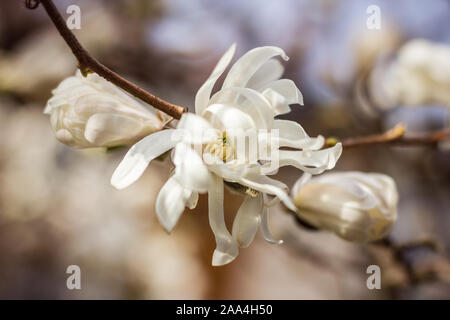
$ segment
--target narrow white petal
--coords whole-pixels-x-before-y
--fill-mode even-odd
[[[271,89],[265,89],[262,93],[264,96],[269,102],[276,115],[284,114],[288,113],[292,110],[291,109],[287,100],[284,96],[275,91]]]
[[[262,94],[255,90],[247,88],[232,87],[218,91],[211,99],[211,103],[222,103],[226,104],[228,99],[228,94],[231,93],[237,97],[242,96],[248,100],[248,103],[240,103],[239,105],[241,110],[245,112],[251,116],[257,126],[257,128],[266,129],[270,128],[272,125],[275,112],[269,102]]]
[[[283,59],[287,60],[288,58],[285,54],[283,50],[277,47],[265,46],[267,47],[260,47],[249,51],[240,58],[233,66],[229,72],[223,84],[222,89],[226,88],[237,87],[245,87],[254,74],[269,60],[274,57],[280,55]]]
[[[182,140],[187,143],[196,144],[202,144],[214,141],[217,137],[216,129],[213,128],[204,118],[191,113],[184,113],[181,118],[177,126],[178,132],[181,136]]]
[[[297,140],[301,140],[309,137],[301,125],[294,121],[289,120],[277,119],[273,121],[273,129],[278,129],[280,132],[280,137],[282,137],[286,139]]]
[[[272,129],[276,129],[279,130],[279,147],[288,147],[307,150],[318,150],[322,148],[325,142],[324,136],[319,136],[315,138],[310,138],[301,125],[294,121],[278,119],[274,120]]]
[[[192,191],[186,189],[176,180],[175,176],[171,176],[168,180],[164,185],[160,191],[157,198],[155,206],[155,210],[158,218],[160,222],[166,230],[166,231],[171,232],[178,221],[185,208],[187,202],[193,193]]]
[[[219,61],[215,68],[209,77],[206,81],[201,87],[198,91],[195,98],[195,108],[196,114],[201,115],[208,105],[213,87],[217,80],[221,75],[227,67],[231,60],[235,52],[236,45],[234,43],[226,52]]]
[[[247,177],[239,178],[239,183],[261,192],[269,194],[274,195],[280,199],[284,203],[286,207],[293,211],[296,211],[296,208],[292,200],[287,193],[287,186],[280,182],[276,180],[267,177],[263,175],[258,175],[254,174],[252,175],[248,174]]]
[[[52,106],[50,102],[50,101],[52,98],[47,102],[47,103],[45,108],[43,112],[45,114],[50,114],[52,110],[53,107]]]
[[[264,200],[264,205],[267,207],[272,207],[280,203],[280,199],[278,197],[274,197],[271,199]]]
[[[274,179],[271,178],[265,175],[263,175],[259,173],[259,169],[256,167],[252,167],[254,168],[249,169],[244,177],[248,179],[256,182],[259,183],[272,185],[276,187],[286,191],[288,190],[288,186],[284,183],[278,180]]]
[[[270,83],[263,87],[263,91],[267,89],[271,89],[286,98],[288,104],[298,104],[303,105],[303,97],[300,91],[292,80],[286,79],[280,79]]]
[[[261,233],[263,236],[265,240],[273,244],[281,244],[284,242],[281,240],[275,240],[271,233],[269,229],[268,214],[268,208],[264,207],[261,213],[261,222],[260,227]]]
[[[237,257],[239,249],[236,241],[229,232],[226,226],[224,218],[223,200],[224,200],[223,180],[219,177],[214,175],[214,182],[208,192],[209,219],[210,225],[216,240],[216,248],[213,255],[212,264],[214,266],[220,266],[231,262]]]
[[[204,164],[200,155],[187,144],[183,143],[179,143],[175,148],[173,159],[175,166],[175,171],[177,178],[184,187],[199,192],[206,192],[210,186],[212,179],[212,175]]]
[[[130,148],[124,158],[116,169],[111,179],[111,184],[118,189],[122,189],[128,186],[137,180],[145,170],[150,162],[151,161],[163,153],[169,150],[175,146],[177,142],[176,140],[172,139],[172,134],[177,130],[169,129],[154,133],[144,138]]]
[[[220,163],[217,161],[214,163],[212,163],[208,165],[208,169],[213,172],[217,175],[223,178],[227,181],[232,182],[240,182],[238,181],[242,178],[240,177],[246,176],[249,170],[246,165],[234,168],[230,168],[227,164]]]
[[[229,105],[221,104],[211,104],[205,111],[204,116],[214,127],[222,130],[239,129],[244,130],[248,129],[255,128],[256,125],[253,119],[254,115],[246,110]],[[260,122],[262,123],[262,119]]]
[[[284,71],[284,67],[279,60],[275,59],[270,59],[260,67],[250,79],[247,84],[247,87],[260,91],[265,86],[269,83],[278,79],[281,77]]]
[[[247,247],[250,245],[254,238],[259,225],[264,203],[263,202],[262,196],[260,193],[255,197],[246,196],[244,200],[237,213],[233,223],[232,232],[233,236],[241,247]]]
[[[315,151],[302,151],[280,150],[279,153],[279,167],[290,165],[295,167],[306,172],[313,174],[319,174],[334,167],[342,152],[342,145],[339,143],[333,147],[321,150]]]
[[[186,207],[187,207],[192,210],[193,209],[196,207],[198,202],[199,196],[198,192],[192,191],[191,195],[189,197],[186,202]]]

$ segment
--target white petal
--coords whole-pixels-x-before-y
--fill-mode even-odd
[[[149,130],[145,128],[143,122],[134,119],[129,117],[115,114],[99,113],[90,117],[87,122],[84,135],[87,140],[94,145],[99,145],[103,146],[112,145],[116,145],[121,142],[124,143],[131,140],[132,142],[136,138],[144,136],[155,130]]]
[[[210,99],[211,93],[215,83],[227,67],[231,60],[234,54],[236,45],[234,43],[226,52],[219,61],[215,68],[209,77],[206,81],[201,87],[198,91],[195,98],[195,110],[197,115],[202,115],[204,110],[208,105]]]
[[[282,95],[275,91],[271,89],[265,89],[262,93],[264,96],[269,102],[276,115],[285,114],[290,112],[292,108],[290,108],[286,98]]]
[[[279,147],[288,147],[301,149],[308,150],[318,150],[322,148],[325,141],[322,135],[315,138],[310,138],[301,125],[294,121],[278,119],[276,119],[273,123],[272,129],[279,129]]]
[[[181,118],[177,126],[178,132],[177,134],[180,134],[183,141],[187,143],[196,144],[202,144],[214,141],[217,139],[217,135],[216,131],[208,122],[208,121],[201,117],[191,113],[184,113]]]
[[[155,119],[155,123],[158,120],[156,115],[149,110],[145,110],[134,108],[130,105],[124,104],[117,100],[116,100],[114,96],[110,96],[105,94],[98,93],[96,94],[86,94],[82,96],[77,99],[74,105],[74,109],[77,114],[82,117],[88,117],[94,114],[99,113],[113,113],[115,114],[120,113],[132,117],[136,117],[139,119]]]
[[[303,105],[303,97],[300,91],[292,80],[286,79],[282,79],[271,82],[264,87],[262,91],[270,89],[278,93],[283,96],[288,104],[298,104]]]
[[[358,185],[360,190],[353,188],[345,189],[348,191],[361,198],[364,198],[368,193],[372,193],[376,196],[378,200],[377,204],[380,210],[388,215],[393,212],[396,214],[396,210],[392,210],[398,204],[398,194],[395,182],[391,177],[383,174],[357,172],[339,172],[334,175],[328,174],[326,180],[335,178],[335,181],[351,180]],[[364,201],[367,205],[370,209],[370,203]]]
[[[267,241],[273,244],[282,244],[284,240],[275,240],[271,233],[269,229],[268,220],[268,208],[264,207],[261,213],[261,223],[260,227],[261,233],[266,241]]]
[[[51,98],[47,103],[45,108],[43,112],[45,114],[50,114],[53,108],[51,102],[51,100],[54,98]]]
[[[164,185],[160,191],[157,198],[155,206],[155,210],[158,218],[160,222],[166,230],[166,231],[171,232],[178,221],[180,217],[184,210],[188,200],[192,196],[193,192],[185,188],[176,180],[175,176],[171,176],[168,180]]]
[[[279,60],[275,59],[270,59],[260,67],[250,79],[247,84],[247,87],[260,91],[260,89],[269,83],[278,79],[281,77],[284,71],[284,67]]]
[[[235,217],[232,229],[232,234],[233,236],[241,247],[248,247],[253,240],[259,225],[260,221],[260,216],[263,209],[263,201],[262,196],[260,193],[255,197],[246,196]]]
[[[71,76],[62,81],[58,86],[58,87],[52,90],[52,97],[48,101],[45,109],[43,114],[50,114],[52,110],[66,104],[69,104],[69,98],[65,91],[69,91],[73,95],[74,88],[85,87],[84,86],[82,80],[74,76]],[[82,88],[83,92],[87,91],[83,88]]]
[[[223,89],[216,93],[211,99],[211,103],[222,103],[227,104],[228,96],[230,92],[237,97],[241,95],[248,100],[248,103],[239,103],[239,106],[242,111],[250,115],[258,128],[265,129],[270,128],[272,125],[273,119],[275,115],[275,112],[269,102],[262,94],[255,90],[247,88],[233,87],[231,88]]]
[[[213,255],[212,264],[214,266],[219,266],[227,264],[234,260],[238,254],[238,245],[227,229],[224,218],[223,200],[224,200],[223,180],[219,177],[214,175],[214,182],[208,192],[209,219],[210,225],[216,240],[216,248]]]
[[[232,168],[227,165],[229,164],[222,164],[217,161],[213,163],[211,160],[212,163],[208,165],[208,169],[213,172],[217,175],[224,178],[226,180],[230,182],[239,182],[239,181],[243,175],[244,176],[248,174],[249,168],[245,165],[236,168]]]
[[[286,206],[288,208],[293,211],[296,211],[296,207],[287,193],[287,187],[282,183],[276,180],[270,178],[263,175],[252,174],[248,174],[247,176],[239,179],[239,183],[261,192],[277,196]]]
[[[61,142],[65,144],[70,146],[75,144],[75,140],[73,136],[68,130],[64,129],[60,129],[55,132],[56,139]]]
[[[277,47],[265,46],[267,47],[260,47],[249,51],[240,58],[233,66],[230,70],[223,84],[222,89],[226,88],[237,87],[245,87],[254,74],[264,65],[267,61],[276,56],[281,55],[283,59],[287,60],[288,58],[285,54],[283,50]]]
[[[244,130],[248,129],[255,128],[256,125],[252,117],[252,115],[239,108],[230,105],[220,104],[211,104],[205,111],[204,116],[214,127],[219,129],[223,131],[233,129],[239,129]]]
[[[173,159],[175,166],[175,171],[177,178],[184,187],[199,192],[206,192],[210,186],[212,179],[212,175],[204,164],[200,155],[187,144],[183,143],[179,143],[175,148]]]
[[[342,152],[342,145],[339,143],[333,147],[321,150],[315,151],[299,151],[283,150],[279,150],[279,167],[290,165],[309,173],[314,174],[319,174],[334,167]]]
[[[169,150],[175,146],[177,142],[176,140],[172,139],[172,134],[177,130],[169,129],[154,133],[144,138],[130,148],[124,158],[116,169],[111,179],[111,184],[118,189],[122,189],[128,186],[137,180],[145,170],[150,162],[151,161],[163,153]]]
[[[76,74],[65,79],[53,90],[52,91],[53,94],[58,94],[64,91],[69,89],[69,90],[75,87],[82,85],[84,85],[84,78],[83,76],[79,77],[79,69],[77,69]]]
[[[87,77],[81,76],[83,75],[77,73],[77,77],[79,77],[83,82],[85,86],[88,85],[95,90],[103,95],[108,95],[117,101],[121,104],[125,105],[138,111],[138,110],[145,113],[150,111],[145,104],[131,95],[122,89],[95,73],[90,73]]]
[[[369,180],[366,185],[363,181],[367,178],[363,175],[359,176],[358,172],[347,172],[343,176],[341,172],[333,172],[322,176],[318,176],[314,181],[319,183],[323,183],[330,184],[343,190],[355,196],[361,200],[357,202],[349,202],[346,206],[349,207],[365,210],[369,210],[375,207],[378,203],[377,199],[373,196],[374,188],[375,186]],[[362,181],[358,181],[359,177]]]
[[[190,196],[187,200],[186,203],[186,207],[187,207],[192,210],[193,209],[195,208],[198,202],[199,196],[198,192],[192,191],[192,192]]]

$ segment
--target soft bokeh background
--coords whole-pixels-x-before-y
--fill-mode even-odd
[[[370,245],[359,245],[346,242],[329,233],[305,230],[280,208],[271,209],[271,231],[285,243],[277,247],[266,243],[260,236],[229,265],[214,269],[210,264],[215,242],[208,224],[206,197],[202,197],[197,208],[184,214],[171,235],[166,234],[155,218],[153,207],[158,191],[168,176],[170,161],[153,163],[137,183],[124,191],[116,191],[109,183],[110,176],[126,150],[74,150],[58,142],[53,136],[48,117],[41,113],[51,91],[61,80],[75,71],[75,60],[41,8],[34,11],[26,10],[22,1],[0,1],[0,298],[116,299],[363,299],[450,299],[450,265],[448,261],[450,241],[450,154],[445,147],[393,147],[381,146],[344,151],[336,169],[387,173],[395,178],[400,193],[399,218],[387,241]],[[445,126],[449,110],[443,106],[397,107],[386,111],[364,104],[357,89],[380,59],[389,59],[404,42],[419,37],[450,45],[450,2],[443,0],[364,1],[356,0],[328,1],[275,0],[187,1],[182,0],[82,1],[56,1],[64,17],[67,5],[76,4],[82,8],[82,28],[75,33],[89,51],[108,66],[166,100],[192,108],[196,91],[209,74],[220,56],[232,42],[237,42],[239,55],[256,46],[275,45],[283,47],[291,59],[286,64],[286,76],[297,83],[305,98],[305,107],[296,107],[288,117],[299,121],[311,135],[347,137],[380,132],[402,121],[411,132],[439,129]],[[66,289],[66,267],[74,264],[81,267],[82,290]],[[381,265],[382,290],[368,290],[366,268],[372,264]],[[381,6],[382,30],[368,30],[366,8],[372,4]],[[230,224],[242,200],[239,196],[226,193],[226,218]],[[299,171],[282,169],[278,177],[291,185],[299,176]]]

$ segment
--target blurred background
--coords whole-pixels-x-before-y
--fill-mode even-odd
[[[277,246],[266,243],[260,236],[229,265],[218,268],[210,267],[215,242],[208,223],[206,196],[201,196],[197,209],[185,212],[172,234],[168,235],[156,219],[153,207],[158,191],[169,176],[170,161],[152,163],[142,179],[124,191],[117,191],[109,183],[112,173],[127,150],[74,150],[55,140],[48,117],[42,112],[51,91],[62,80],[76,71],[76,61],[42,9],[28,10],[22,1],[7,0],[0,3],[0,298],[65,299],[450,299],[450,147],[444,142],[437,146],[407,147],[374,146],[344,151],[336,169],[387,173],[396,180],[400,194],[399,218],[387,240],[374,244],[360,245],[347,242],[329,233],[306,230],[280,207],[271,208],[270,223],[273,234],[285,243]],[[399,48],[412,39],[421,38],[450,47],[450,0],[425,1],[415,0],[386,1],[326,0],[237,0],[221,1],[205,0],[57,1],[57,6],[65,18],[68,5],[75,4],[81,7],[81,29],[74,31],[86,48],[104,64],[164,99],[192,109],[195,94],[221,55],[233,42],[237,42],[238,56],[255,46],[274,45],[282,47],[291,58],[286,64],[285,77],[295,81],[305,97],[305,107],[295,106],[287,118],[298,120],[310,135],[336,136],[341,138],[378,133],[403,122],[409,132],[426,132],[448,126],[449,100],[421,102],[412,107],[398,101],[382,100],[383,71],[397,58]],[[369,290],[366,286],[366,267],[372,264],[380,265],[382,274],[382,290]],[[66,269],[70,264],[81,267],[81,290],[68,290]],[[370,30],[366,25],[368,5],[378,5],[381,11],[381,29]],[[226,193],[225,210],[229,227],[242,200],[239,196]],[[291,186],[301,173],[297,170],[283,169],[278,175]],[[449,76],[450,68],[439,68]],[[441,89],[450,92],[450,85]]]

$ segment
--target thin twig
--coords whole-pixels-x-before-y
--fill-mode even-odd
[[[394,145],[399,146],[430,145],[436,145],[440,140],[450,139],[450,128],[424,133],[413,133],[405,134],[405,129],[403,125],[399,124],[393,128],[383,133],[359,137],[346,138],[341,140],[332,137],[327,139],[325,147],[333,146],[340,141],[344,148],[351,148],[369,146],[380,144]]]
[[[52,0],[26,0],[26,4],[27,8],[34,9],[41,3],[57,29],[77,59],[80,70],[85,77],[89,72],[94,72],[136,97],[171,116],[176,119],[180,119],[182,114],[186,111],[183,107],[172,104],[151,94],[133,83],[125,79],[99,62],[87,52],[67,26],[64,20],[57,9]]]
[[[448,283],[450,282],[450,278],[448,275],[450,268],[450,262],[447,256],[440,250],[441,246],[434,238],[424,238],[418,239],[402,244],[397,244],[388,237],[372,244],[372,249],[377,247],[385,249],[390,252],[391,256],[399,266],[401,266],[405,274],[407,282],[406,284],[412,284],[437,278]],[[435,254],[425,258],[419,263],[418,261],[414,262],[408,254],[411,250],[424,249],[422,248],[427,248]],[[379,260],[384,257],[383,256],[372,250],[372,252],[382,265],[386,266],[387,263],[386,258]]]

